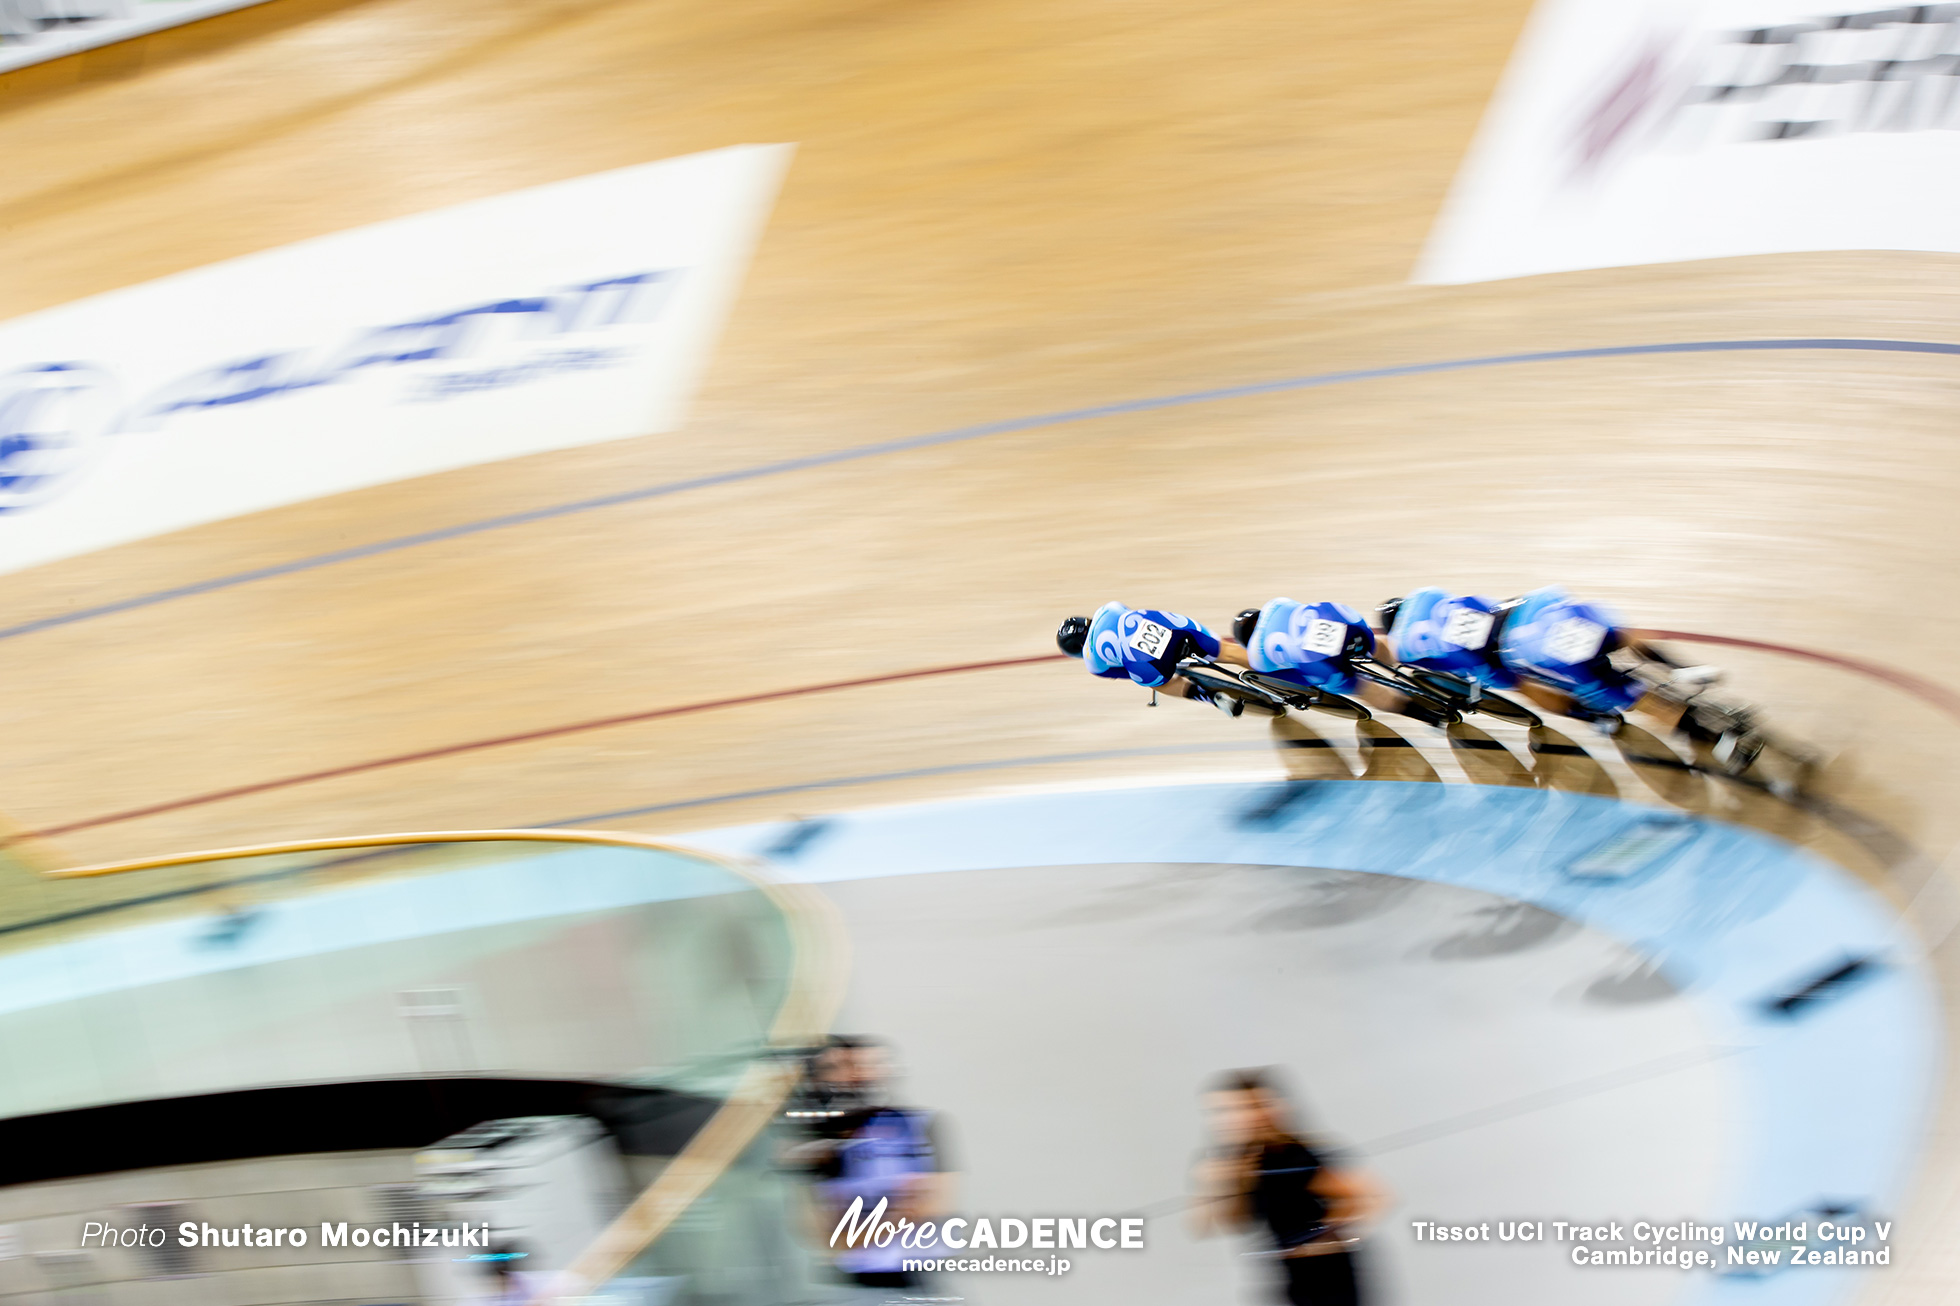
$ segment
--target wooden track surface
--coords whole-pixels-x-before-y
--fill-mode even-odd
[[[1528,5],[1093,4],[1092,0],[691,4],[671,0],[372,0],[143,73],[12,100],[0,218],[0,317],[357,224],[565,177],[742,141],[797,141],[800,151],[705,389],[683,432],[496,464],[334,497],[0,578],[0,623],[9,626],[231,572],[547,504],[961,426],[1210,387],[1476,355],[1670,341],[1821,335],[1960,340],[1953,257],[1897,254],[1786,255],[1434,289],[1404,284]],[[690,702],[1047,651],[1056,619],[1116,596],[1218,620],[1278,592],[1370,603],[1422,582],[1504,592],[1564,580],[1648,625],[1723,633],[1859,655],[1937,679],[1953,673],[1960,464],[1951,436],[1960,360],[1911,354],[1728,353],[1547,363],[1380,380],[1089,420],[753,480],[421,547],[0,640],[0,809],[31,830],[371,758]],[[480,751],[76,831],[61,847],[84,860],[353,831],[535,824],[692,798],[983,761],[1247,739],[1250,728],[1040,664],[761,704]],[[1724,651],[1738,690],[1841,754],[1832,785],[1939,857],[1960,837],[1948,779],[1954,724],[1895,692],[1819,667]],[[1204,757],[1152,757],[904,779],[622,821],[655,832],[1035,780],[1205,769]]]

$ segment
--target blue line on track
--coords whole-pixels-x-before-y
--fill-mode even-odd
[[[1166,746],[1043,755],[944,765],[747,790],[586,815],[543,823],[529,828],[542,829],[589,826],[593,823],[739,801],[897,781],[1034,766],[1143,757],[1229,752],[1272,753],[1272,745],[1264,739],[1240,742]]]
[[[1140,399],[976,425],[783,460],[453,525],[239,572],[0,628],[3,640],[261,581],[477,534],[724,485],[991,436],[1133,413],[1357,382],[1510,365],[1652,355],[1732,352],[1824,350],[1960,355],[1960,344],[1903,340],[1806,338],[1699,341],[1517,353],[1327,373]]]

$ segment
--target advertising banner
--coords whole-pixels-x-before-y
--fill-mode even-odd
[[[1417,282],[1459,283],[1579,269],[1791,251],[1874,249],[1960,251],[1960,4],[1833,10],[1827,0],[1540,0],[1416,271]]]
[[[0,73],[133,38],[259,4],[265,0],[0,0]]]
[[[790,146],[740,146],[576,179],[365,227],[213,265],[0,324],[0,571],[8,571],[213,520],[435,471],[674,428],[701,374],[788,161]]]

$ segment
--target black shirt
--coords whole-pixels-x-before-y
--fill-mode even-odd
[[[1291,1248],[1315,1239],[1326,1232],[1327,1204],[1309,1188],[1325,1164],[1322,1157],[1297,1140],[1284,1143],[1262,1145],[1254,1162],[1253,1187],[1248,1197],[1253,1214],[1268,1227],[1278,1248]]]

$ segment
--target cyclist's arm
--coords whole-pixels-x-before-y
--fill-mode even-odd
[[[1647,638],[1648,631],[1630,628],[1620,628],[1615,631],[1619,641],[1617,647],[1624,649],[1645,661],[1655,663],[1668,668],[1680,669],[1685,664]]]
[[[1574,715],[1577,700],[1562,690],[1528,679],[1521,679],[1516,692],[1535,705],[1557,715]],[[1684,705],[1650,692],[1643,695],[1629,710],[1669,729],[1677,728],[1686,709]]]
[[[1232,641],[1218,639],[1200,627],[1180,632],[1181,642],[1175,656],[1182,657],[1196,656],[1231,665],[1247,666],[1246,653],[1242,646]],[[1187,699],[1200,697],[1202,693],[1198,686],[1186,678],[1173,673],[1167,675],[1163,683],[1153,687],[1161,696]]]

